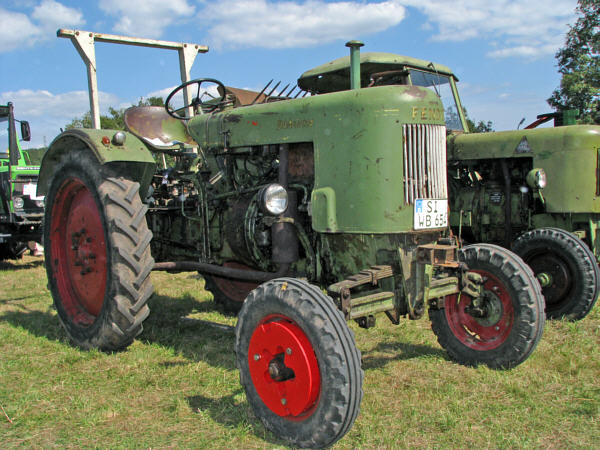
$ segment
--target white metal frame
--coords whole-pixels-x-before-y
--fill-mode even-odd
[[[102,42],[164,49],[177,50],[179,55],[181,81],[184,83],[190,80],[190,70],[198,53],[205,53],[209,50],[208,46],[189,43],[183,43],[125,36],[106,34],[80,30],[61,29],[57,30],[57,37],[64,38],[69,38],[80,55],[87,69],[89,98],[92,123],[95,129],[100,129],[100,116],[97,81],[97,73],[95,53],[95,42]],[[184,91],[184,103],[189,105],[190,93],[187,87]],[[193,111],[189,106],[187,113],[191,118]]]

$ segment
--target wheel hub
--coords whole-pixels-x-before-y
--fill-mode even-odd
[[[254,331],[250,340],[248,358],[250,373],[255,389],[262,400],[269,409],[281,417],[300,418],[310,414],[315,406],[320,390],[320,374],[317,360],[312,346],[306,335],[299,326],[287,318],[279,316],[273,316],[262,321]]]
[[[547,304],[553,304],[560,303],[563,299],[569,295],[571,288],[571,283],[572,276],[568,267],[563,260],[553,253],[545,252],[525,260],[531,268],[540,282],[545,299]]]
[[[508,337],[513,327],[515,313],[509,293],[503,283],[493,275],[483,270],[473,270],[482,275],[484,282],[482,289],[482,297],[480,305],[478,300],[474,302],[472,298],[464,294],[447,298],[445,304],[445,310],[446,318],[451,329],[456,338],[469,348],[482,351],[495,349],[504,343]]]
[[[50,233],[54,272],[63,307],[66,313],[74,323],[80,326],[90,326],[95,320],[103,306],[107,280],[107,253],[104,234],[103,220],[93,195],[82,180],[73,178],[65,181],[58,191],[52,208],[53,228]]]

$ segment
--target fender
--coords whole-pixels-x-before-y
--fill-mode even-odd
[[[124,132],[126,136],[125,142],[121,145],[115,144],[112,139],[115,133],[122,130],[70,129],[60,134],[53,140],[43,158],[40,170],[37,189],[37,195],[46,195],[51,179],[61,155],[66,152],[83,151],[90,151],[101,165],[109,165],[120,174],[140,183],[140,196],[144,198],[152,178],[156,164],[152,154],[140,139],[128,132]]]

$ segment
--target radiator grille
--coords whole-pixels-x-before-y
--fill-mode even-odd
[[[416,198],[447,199],[446,141],[446,127],[441,125],[415,124],[403,124],[404,173],[405,204],[413,204]]]

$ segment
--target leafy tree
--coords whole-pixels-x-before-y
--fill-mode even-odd
[[[124,129],[124,113],[126,108],[116,109],[112,107],[109,107],[109,116],[101,115],[100,119],[101,129]],[[91,112],[87,111],[82,117],[73,119],[70,123],[66,125],[65,129],[78,128],[92,128]],[[146,99],[141,98],[136,105],[131,106],[164,106],[164,100],[160,97],[150,97]]]
[[[494,131],[493,127],[493,123],[490,121],[485,122],[481,120],[477,123],[469,117],[468,113],[465,107],[463,105],[463,110],[467,123],[470,133],[479,133],[492,132]]]
[[[556,53],[559,71],[562,75],[560,87],[553,92],[552,96],[548,99],[548,103],[557,110],[576,109],[580,111],[580,122],[585,123],[595,123],[600,124],[600,2],[596,0],[579,0],[576,10],[579,16],[574,26],[570,26],[566,39],[565,46]]]

